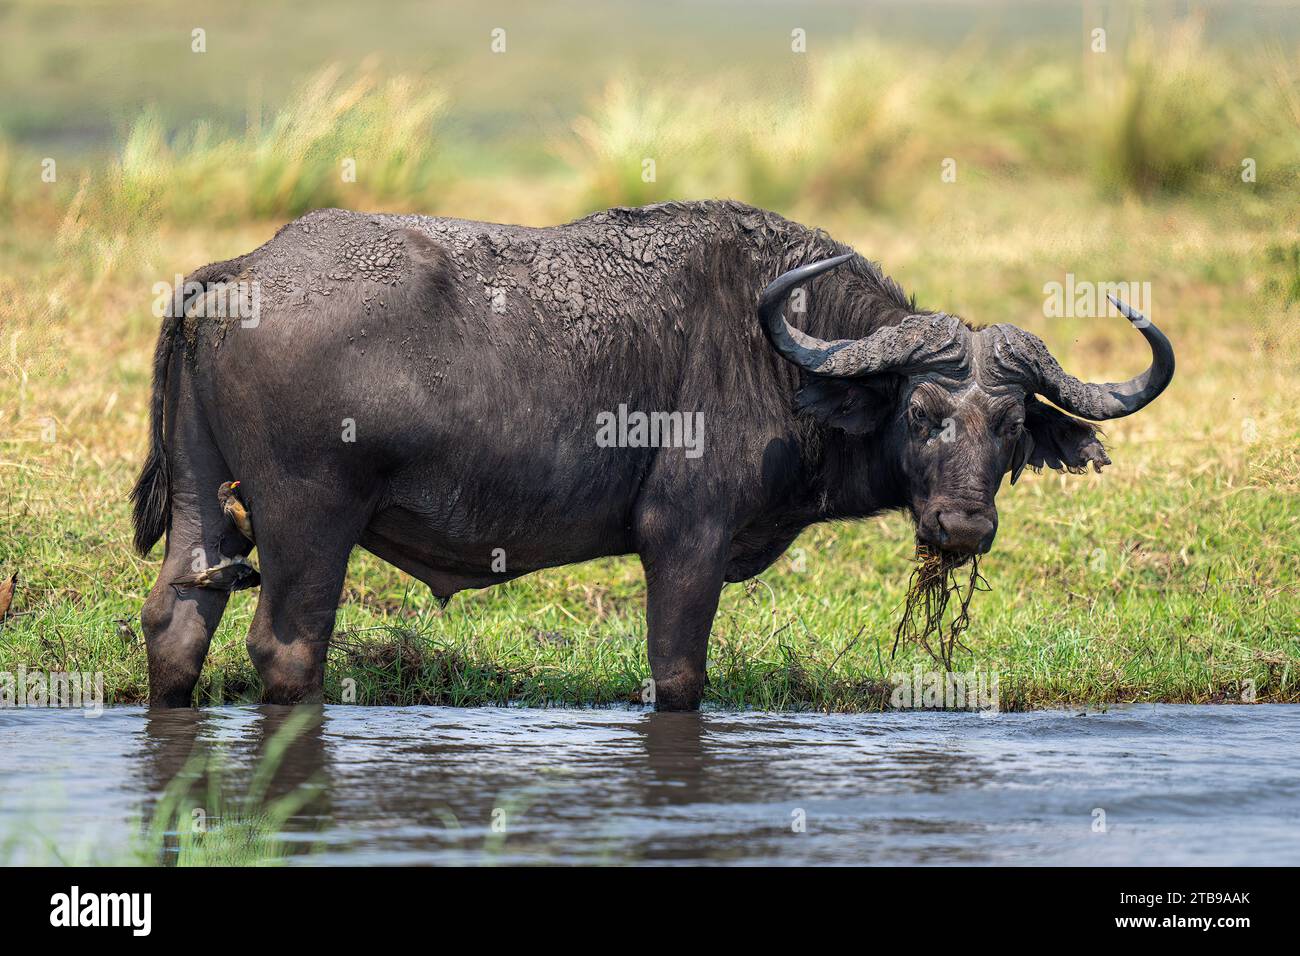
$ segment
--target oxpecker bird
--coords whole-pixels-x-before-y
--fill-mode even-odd
[[[255,540],[250,515],[247,508],[240,498],[237,490],[240,484],[239,480],[221,484],[217,492],[217,498],[225,515],[245,538],[251,542]]]
[[[226,558],[216,565],[191,574],[179,577],[170,582],[173,588],[183,588],[192,587],[231,591],[231,592],[258,586],[260,582],[260,575],[250,562],[241,556]]]

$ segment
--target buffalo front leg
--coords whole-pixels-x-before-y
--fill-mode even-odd
[[[725,561],[725,547],[720,533],[705,531],[697,527],[688,537],[654,546],[641,554],[647,582],[648,655],[653,679],[655,709],[663,711],[697,710],[703,697],[708,641],[722,586]]]
[[[369,512],[365,502],[326,501],[319,488],[267,488],[254,482],[245,482],[240,489],[249,488],[260,560],[261,592],[247,640],[249,654],[263,682],[263,699],[265,703],[288,704],[322,701],[324,668],[350,553],[359,538]]]

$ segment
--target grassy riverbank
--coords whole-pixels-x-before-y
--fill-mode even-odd
[[[1254,56],[1211,49],[1187,22],[1155,29],[1096,62],[1023,52],[992,62],[977,49],[947,54],[869,39],[840,44],[755,94],[742,74],[658,84],[618,78],[531,137],[532,150],[489,150],[466,133],[454,77],[390,75],[377,68],[325,70],[243,132],[171,123],[154,107],[139,113],[113,148],[58,157],[56,182],[41,181],[43,152],[11,136],[0,144],[0,576],[20,573],[18,599],[0,630],[0,669],[102,671],[111,702],[143,701],[147,674],[137,615],[159,563],[132,555],[126,497],[144,451],[154,283],[254,247],[297,213],[326,204],[547,224],[612,204],[724,195],[757,203],[828,230],[882,264],[922,302],[982,323],[1012,321],[1041,335],[1070,372],[1102,381],[1129,377],[1147,358],[1140,340],[1121,319],[1045,318],[1043,286],[1073,273],[1080,281],[1151,281],[1152,315],[1177,346],[1180,370],[1171,390],[1143,414],[1106,426],[1114,466],[1101,475],[1030,474],[1000,495],[1001,532],[982,569],[993,590],[977,596],[960,669],[997,673],[1004,708],[1124,701],[1300,701],[1300,415],[1294,402],[1300,351],[1300,228],[1294,201],[1300,173],[1300,88],[1293,51]],[[358,703],[597,704],[634,700],[647,672],[640,568],[634,558],[589,562],[458,597],[443,611],[420,584],[358,552],[343,596],[327,686],[332,701],[354,680]],[[707,702],[723,707],[865,709],[882,706],[894,675],[934,666],[914,647],[890,648],[913,545],[909,521],[896,516],[812,529],[759,581],[727,588],[712,636]],[[242,643],[258,594],[233,597],[197,693],[200,701],[255,699],[260,688]],[[357,158],[357,183],[339,178],[340,156]],[[645,156],[657,158],[657,181],[641,181]],[[1255,160],[1255,182],[1242,181],[1244,157]],[[942,179],[947,158],[956,159],[956,182]]]

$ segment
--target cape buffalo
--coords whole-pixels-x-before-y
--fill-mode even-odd
[[[1014,482],[1026,465],[1078,471],[1110,461],[1090,420],[1113,419],[1142,409],[1170,384],[1175,362],[1168,339],[1141,315],[1116,302],[1151,346],[1152,366],[1127,383],[1089,385],[1065,373],[1037,337],[1007,324],[978,329],[948,314],[920,309],[875,265],[823,233],[738,202],[715,201],[609,209],[557,228],[527,228],[450,219],[319,210],[289,224],[258,250],[193,272],[163,322],[154,358],[150,452],[133,494],[136,548],[144,555],[166,531],[166,552],[159,577],[143,608],[153,705],[187,705],[229,593],[224,587],[173,585],[208,567],[238,565],[255,545],[228,520],[216,490],[236,478],[260,555],[261,593],[246,644],[272,703],[320,699],[324,664],[350,552],[357,544],[426,583],[440,599],[548,567],[612,555],[638,554],[646,574],[649,658],[657,708],[694,709],[703,697],[707,643],[721,588],[764,571],[810,523],[908,509],[920,543],[960,556],[986,552],[997,530],[995,495],[1006,472]]]

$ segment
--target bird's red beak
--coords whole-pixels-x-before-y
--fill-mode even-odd
[[[233,482],[232,482],[230,487],[233,489],[238,487],[241,483],[239,481],[235,481]]]

